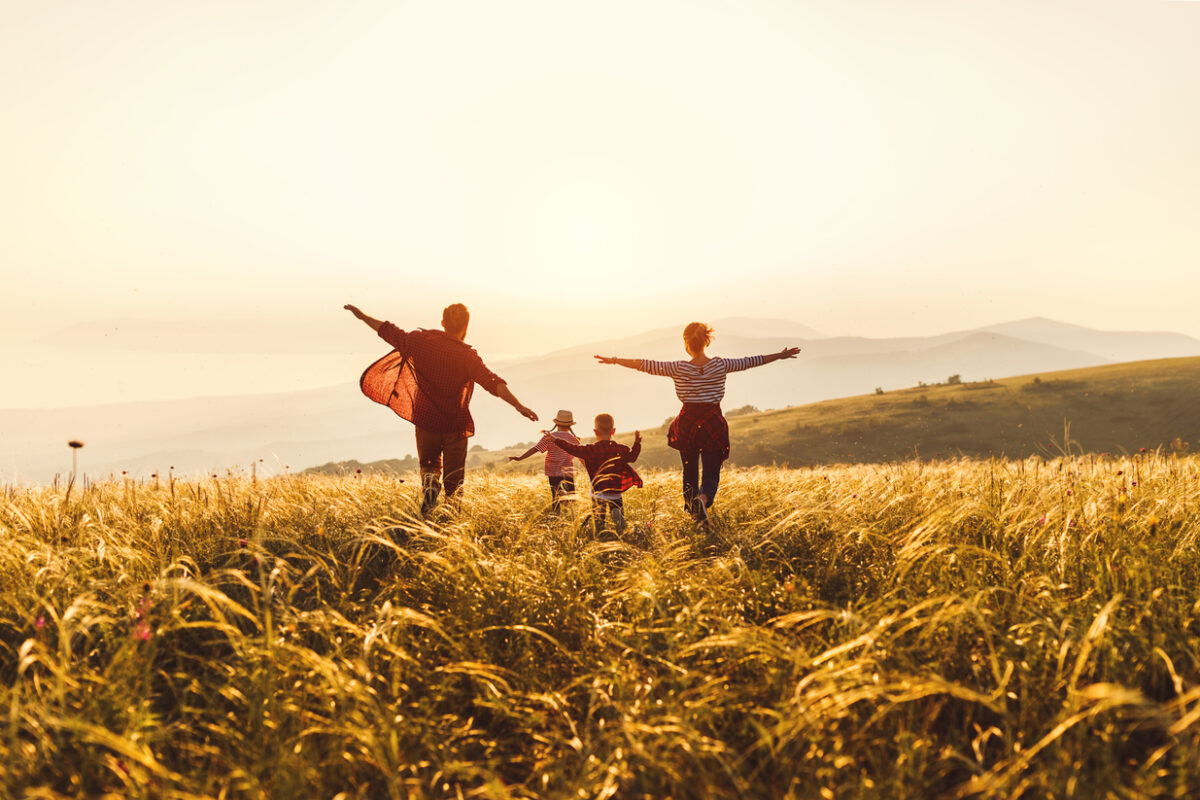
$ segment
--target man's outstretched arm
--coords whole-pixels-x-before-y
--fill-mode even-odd
[[[345,304],[344,309],[350,311],[353,315],[366,324],[374,331],[378,332],[379,328],[384,324],[384,321],[376,319],[366,314],[352,304]]]
[[[495,393],[498,397],[511,405],[521,414],[532,421],[537,421],[538,417],[536,413],[521,403],[510,391],[506,383],[500,383]]]

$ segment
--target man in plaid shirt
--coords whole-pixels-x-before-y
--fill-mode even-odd
[[[507,402],[528,419],[536,421],[538,416],[513,396],[504,380],[485,366],[477,352],[464,342],[469,321],[469,312],[463,304],[454,304],[443,309],[442,330],[420,329],[405,331],[388,322],[371,317],[348,303],[345,308],[379,334],[395,350],[369,366],[360,379],[360,386],[367,397],[391,408],[400,416],[414,424],[423,491],[422,513],[428,513],[436,504],[443,479],[448,499],[456,494],[464,479],[468,437],[475,433],[469,405],[475,383]]]

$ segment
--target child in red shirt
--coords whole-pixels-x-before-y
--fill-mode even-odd
[[[582,460],[591,480],[592,487],[593,513],[599,527],[603,527],[610,512],[616,533],[621,533],[626,526],[623,504],[623,493],[631,487],[642,487],[643,481],[630,464],[640,456],[641,444],[640,431],[636,431],[632,448],[611,440],[616,431],[612,415],[604,413],[596,416],[594,432],[598,441],[587,445],[573,445],[556,438],[552,440],[553,445]]]

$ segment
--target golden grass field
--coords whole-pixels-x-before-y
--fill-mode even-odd
[[[558,519],[546,513],[548,495],[541,477],[472,472],[460,504],[426,523],[415,517],[416,488],[383,476],[96,483],[86,489],[7,489],[0,497],[0,669],[3,675],[0,793],[6,797],[237,798],[643,798],[1187,798],[1200,793],[1200,457],[1149,453],[1116,459],[908,462],[879,466],[732,470],[725,476],[711,530],[697,531],[680,507],[677,472],[649,473],[646,488],[628,494],[629,529],[623,539],[590,530],[581,507]]]

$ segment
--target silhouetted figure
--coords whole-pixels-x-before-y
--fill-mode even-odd
[[[669,446],[679,451],[681,459],[683,492],[686,508],[699,521],[706,521],[708,510],[714,502],[719,483],[721,466],[730,452],[728,425],[719,405],[724,396],[727,374],[760,366],[780,359],[795,358],[800,348],[787,348],[777,353],[734,359],[707,356],[705,350],[711,342],[713,329],[703,323],[693,322],[683,330],[683,341],[690,360],[662,361],[595,356],[602,364],[614,364],[673,379],[677,396],[684,405],[667,433]],[[702,466],[703,476],[697,481]]]
[[[475,383],[507,402],[528,419],[536,421],[538,415],[514,398],[503,379],[487,368],[475,350],[464,342],[469,322],[469,312],[463,304],[453,304],[443,309],[442,330],[420,329],[405,331],[388,322],[371,317],[348,303],[345,308],[379,334],[395,350],[369,366],[360,379],[360,386],[367,397],[391,408],[400,416],[414,424],[423,491],[422,514],[428,514],[436,504],[443,480],[447,497],[453,497],[461,486],[465,473],[468,437],[475,433],[469,405]]]

